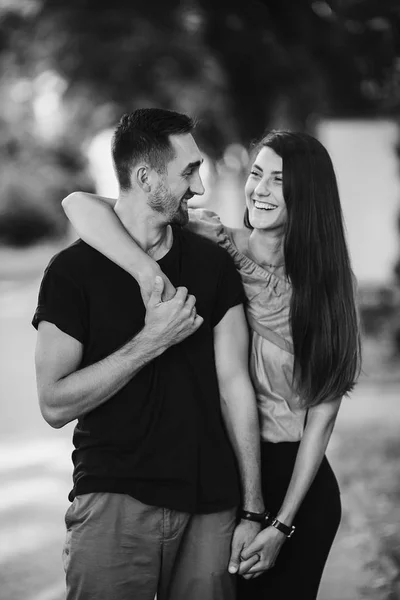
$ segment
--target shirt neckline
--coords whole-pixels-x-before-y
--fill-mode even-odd
[[[238,248],[234,240],[233,233],[234,229],[226,227],[227,236],[231,244],[234,248],[238,256],[242,261],[252,267],[254,270],[259,272],[264,278],[273,279],[278,283],[285,286],[289,290],[291,287],[290,281],[286,278],[280,277],[273,272],[263,267],[256,262],[240,250]]]

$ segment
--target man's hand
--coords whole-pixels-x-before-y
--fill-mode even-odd
[[[283,544],[287,538],[283,533],[279,531],[274,527],[270,526],[260,532],[256,537],[253,542],[244,549],[241,554],[242,561],[240,565],[239,574],[243,575],[246,580],[260,575],[265,571],[273,567]]]
[[[164,282],[162,278],[158,276],[155,280],[152,293],[148,302],[145,323],[145,330],[158,344],[166,348],[179,343],[192,334],[200,327],[203,322],[203,318],[196,313],[196,298],[188,293],[187,287],[178,287],[175,296],[170,300],[166,302],[162,302],[162,295],[164,286]]]
[[[233,574],[240,572],[239,569],[244,549],[250,545],[260,531],[261,526],[259,523],[247,520],[241,520],[235,529],[232,540],[230,561],[228,567],[228,571]],[[258,557],[255,556],[250,560],[248,568],[253,565],[258,561]]]
[[[176,292],[175,288],[156,262],[152,260],[147,260],[145,266],[138,276],[138,281],[143,302],[147,308],[147,306],[153,291],[156,277],[161,277],[164,283],[164,286],[162,294],[162,301],[166,301],[170,300],[175,296]]]

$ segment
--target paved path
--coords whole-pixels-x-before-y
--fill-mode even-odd
[[[365,568],[365,557],[361,554],[365,542],[370,544],[370,540],[364,540],[365,533],[357,522],[360,507],[353,505],[356,499],[342,493],[342,500],[344,517],[329,558],[321,585],[318,600],[362,600],[363,596],[361,591],[362,587],[368,588],[370,583]],[[343,436],[350,435],[353,428],[371,426],[400,427],[400,385],[395,383],[387,384],[380,382],[373,383],[366,378],[362,380],[350,398],[343,401],[336,426],[328,451],[328,456],[340,482],[340,463],[337,459],[336,448]],[[352,523],[353,527],[345,527],[345,520]]]
[[[63,600],[64,588],[61,552],[64,535],[63,516],[68,505],[67,495],[71,485],[70,443],[71,427],[57,431],[51,429],[41,418],[36,397],[36,387],[33,360],[36,335],[30,321],[36,301],[39,281],[34,279],[0,282],[0,384],[1,388],[0,417],[0,600]]]
[[[52,250],[35,257],[35,271],[28,267],[19,280],[7,279],[7,273],[0,273],[0,380],[1,390],[0,413],[0,582],[0,600],[62,600],[64,587],[61,559],[61,551],[64,534],[63,515],[68,504],[67,495],[71,485],[70,443],[72,426],[56,431],[46,425],[39,414],[36,397],[33,358],[36,335],[30,323],[36,300],[39,275]],[[359,589],[365,578],[357,544],[342,530],[339,534],[329,560],[320,591],[319,600],[361,600]],[[388,414],[400,422],[400,404],[396,390],[390,387],[384,388],[361,384],[352,398],[344,402],[337,424],[337,432],[357,423],[360,418],[363,422],[387,419]],[[335,468],[335,448],[338,438],[334,434],[329,454]]]

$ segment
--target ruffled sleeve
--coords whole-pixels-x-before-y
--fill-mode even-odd
[[[212,211],[204,209],[199,208],[195,209],[189,209],[189,220],[188,229],[193,232],[215,242],[226,249],[229,242],[227,232],[218,215]]]
[[[291,286],[288,282],[278,277],[273,273],[263,268],[239,250],[236,245],[234,239],[234,234],[235,230],[223,225],[218,215],[211,210],[199,209],[189,209],[189,222],[188,227],[191,231],[209,239],[213,241],[226,250],[232,257],[236,267],[241,276],[247,298],[250,302],[256,296],[267,289],[269,294],[276,296],[285,296],[289,291]]]

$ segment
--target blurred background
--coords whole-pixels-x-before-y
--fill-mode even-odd
[[[354,269],[359,281],[359,299],[363,330],[364,363],[361,381],[352,396],[344,401],[328,454],[341,484],[344,518],[321,585],[319,600],[394,600],[400,598],[400,261],[400,4],[398,0],[269,0],[265,3],[203,0],[113,0],[108,9],[94,0],[0,0],[0,549],[0,600],[62,600],[64,587],[61,552],[64,535],[63,517],[71,484],[71,426],[53,431],[42,419],[38,410],[33,359],[36,334],[30,323],[35,308],[39,283],[49,258],[76,238],[61,211],[60,200],[76,189],[116,195],[116,184],[110,158],[110,134],[121,114],[139,107],[162,107],[189,113],[199,120],[196,139],[206,159],[201,171],[207,188],[202,204],[217,211],[228,226],[240,226],[243,213],[243,188],[250,144],[268,128],[304,130],[318,137],[330,151],[338,177]]]

